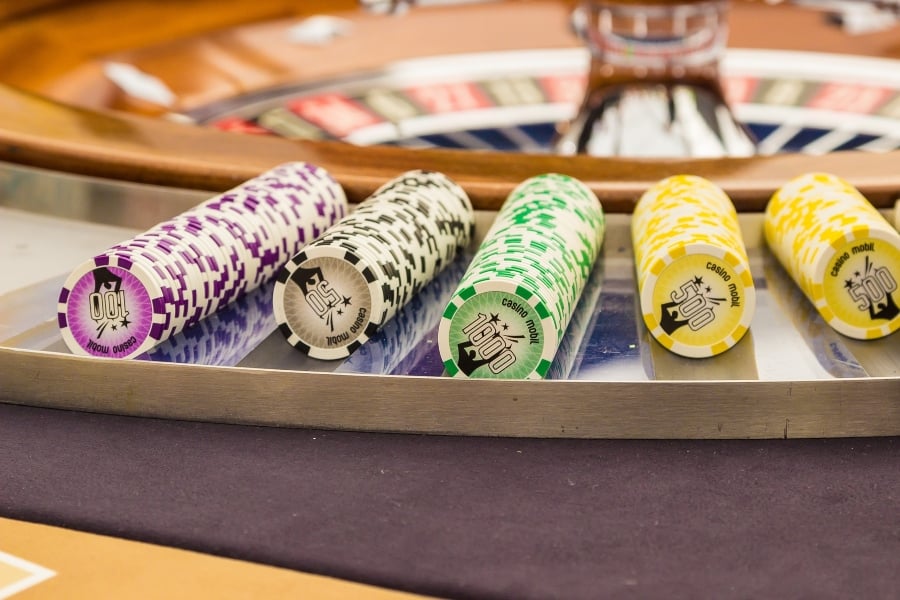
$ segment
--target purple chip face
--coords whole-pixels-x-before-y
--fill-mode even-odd
[[[163,298],[152,298],[147,288],[135,274],[119,266],[99,266],[79,278],[71,288],[66,306],[66,320],[69,331],[77,344],[89,354],[102,357],[123,358],[132,356],[151,334],[154,315],[166,306]],[[120,257],[118,263],[128,262]]]

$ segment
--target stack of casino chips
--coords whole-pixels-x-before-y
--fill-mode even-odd
[[[635,207],[632,218],[632,237],[642,318],[650,334],[665,347],[676,354],[693,358],[715,356],[734,346],[748,330],[755,308],[755,290],[748,257],[739,226],[736,210],[727,195],[713,183],[696,176],[678,175],[660,181],[645,192]]]
[[[597,198],[590,189],[578,180],[559,174],[545,174],[522,182],[507,198],[446,308],[438,332],[438,344],[445,371],[452,376],[479,378],[540,379],[546,376],[601,247],[605,231],[605,216]]]
[[[839,333],[858,339],[872,339],[886,336],[900,328],[900,316],[898,284],[900,280],[900,233],[850,184],[837,176],[821,173],[809,173],[794,179],[779,189],[770,200],[765,211],[765,234],[769,247],[824,320]]]
[[[273,294],[273,306],[277,322],[288,343],[315,359],[332,360],[347,357],[389,320],[444,268],[452,263],[458,251],[469,245],[474,231],[474,211],[465,191],[444,175],[436,172],[410,171],[385,184],[322,236],[291,258],[278,275]]]
[[[253,291],[242,296],[222,309],[177,333],[137,358],[160,362],[220,366],[235,366],[261,344],[276,328],[272,310],[272,295],[273,281],[269,281]]]
[[[62,337],[73,353],[114,358],[134,358],[271,279],[287,260],[347,212],[347,203],[343,190],[326,171],[308,163],[286,163],[271,170],[107,250],[78,266],[64,283],[58,299],[58,321]]]

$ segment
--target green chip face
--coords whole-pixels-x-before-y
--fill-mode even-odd
[[[559,341],[559,336],[545,308],[539,303],[533,305],[526,299],[508,291],[482,291],[471,296],[460,304],[455,312],[441,324],[442,357],[449,374],[474,378],[521,379],[543,378],[553,360]]]

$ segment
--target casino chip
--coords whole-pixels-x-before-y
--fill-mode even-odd
[[[273,293],[273,307],[279,327],[289,344],[316,359],[331,360],[348,357],[424,288],[439,272],[452,263],[459,250],[469,245],[474,231],[474,210],[463,189],[441,173],[423,171],[410,171],[385,184],[359,205],[355,211],[341,219],[321,237],[293,256],[278,274]]]
[[[296,253],[348,212],[344,191],[326,171],[309,163],[285,163],[103,252],[77,267],[66,280],[58,298],[58,321],[62,337],[72,353],[113,358],[132,358],[143,354],[268,281]]]
[[[561,174],[546,174],[524,181],[508,196],[446,307],[438,331],[438,344],[445,370],[450,376],[477,378],[540,379],[547,376],[557,350],[599,253],[605,232],[605,216],[598,200],[591,190],[578,180]]]
[[[898,281],[900,277],[900,234],[851,184],[836,176],[823,173],[809,173],[792,180],[777,190],[768,203],[765,213],[765,235],[770,249],[826,322],[839,333],[855,339],[873,339],[887,336],[900,328],[900,309],[898,305]]]
[[[649,332],[659,343],[674,353],[691,358],[709,357],[722,353],[736,344],[749,328],[755,308],[755,290],[735,208],[726,194],[711,182],[697,176],[679,175],[660,181],[645,192],[635,207],[632,218],[632,237],[642,317]]]

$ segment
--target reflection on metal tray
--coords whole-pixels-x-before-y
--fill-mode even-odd
[[[896,335],[873,341],[851,340],[829,329],[763,245],[760,214],[740,215],[757,288],[757,307],[750,333],[729,351],[709,359],[687,359],[670,353],[650,338],[637,314],[628,215],[610,214],[604,249],[551,368],[550,382],[460,380],[444,377],[435,337],[442,310],[472,255],[462,256],[352,356],[342,361],[316,361],[291,348],[276,329],[271,310],[271,291],[267,285],[132,362],[71,356],[55,325],[55,298],[68,270],[88,255],[199,202],[209,194],[108,182],[6,166],[0,172],[0,234],[9,246],[1,259],[6,277],[0,303],[0,399],[6,402],[149,416],[275,425],[481,435],[609,437],[772,437],[900,434],[900,338]],[[483,235],[493,214],[479,214],[479,233]]]

